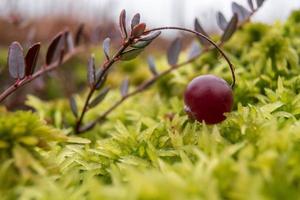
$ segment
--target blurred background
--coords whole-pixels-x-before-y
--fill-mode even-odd
[[[5,36],[0,38],[0,44],[7,44],[11,42],[10,36],[15,39],[17,35],[21,39],[37,39],[42,40],[51,36],[64,26],[72,27],[79,23],[84,23],[88,26],[96,27],[100,25],[99,32],[112,32],[119,13],[123,8],[127,10],[128,16],[132,16],[135,12],[140,12],[144,21],[150,26],[174,25],[192,27],[194,18],[198,17],[205,29],[209,32],[215,32],[219,31],[216,24],[215,15],[216,11],[222,11],[228,19],[231,14],[231,0],[208,0],[204,1],[194,0],[160,0],[162,1],[149,0],[57,0],[0,0],[0,17],[2,18],[0,26],[1,34]],[[284,20],[293,9],[300,8],[300,0],[267,0],[260,12],[253,17],[253,21],[261,21],[271,23],[277,20]],[[26,38],[22,37],[22,32],[10,33],[10,27],[5,27],[5,22],[10,22],[25,29],[27,33]],[[247,0],[236,0],[236,2],[247,7]],[[97,32],[93,39],[97,41]]]

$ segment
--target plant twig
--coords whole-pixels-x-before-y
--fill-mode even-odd
[[[98,78],[98,79],[96,82],[90,89],[84,104],[83,108],[79,117],[76,122],[75,129],[75,133],[79,133],[83,119],[88,109],[89,104],[91,99],[93,95],[96,90],[98,84],[106,73],[111,67],[115,62],[119,61],[121,55],[130,44],[131,44],[132,40],[133,39],[127,39],[120,48],[113,56],[110,60],[106,61],[102,66],[103,72],[102,71],[102,76]]]
[[[196,35],[201,37],[205,39],[220,52],[229,65],[231,71],[232,77],[232,82],[231,87],[233,88],[235,85],[235,80],[236,82],[234,71],[234,67],[233,65],[222,49],[214,42],[211,39],[204,35],[200,33],[189,29],[179,27],[175,27],[169,26],[171,27],[161,27],[152,29],[145,32],[146,35],[149,31],[150,32],[161,30],[178,30],[188,32]]]
[[[167,70],[166,70],[158,75],[155,76],[149,80],[145,82],[138,87],[132,92],[125,95],[118,101],[114,104],[105,112],[99,117],[90,124],[87,129],[81,130],[80,131],[80,127],[84,116],[87,110],[89,102],[95,90],[96,86],[91,87],[86,100],[82,111],[81,114],[76,123],[75,129],[75,133],[80,133],[88,130],[92,128],[96,125],[97,122],[101,121],[106,118],[107,115],[120,105],[127,99],[132,96],[145,90],[150,86],[158,79],[165,75],[182,66],[193,61],[196,58],[194,58],[178,65],[173,66]],[[234,87],[235,83],[235,78],[234,69],[233,65],[228,58],[225,53],[221,50],[219,46],[209,38],[201,33],[189,29],[178,27],[159,27],[161,28],[157,28],[149,30],[144,32],[145,35],[151,32],[162,30],[179,30],[184,31],[195,34],[196,35],[202,37],[212,44],[212,46],[216,48],[222,55],[225,58],[229,65],[232,73],[232,77],[233,81],[232,83],[232,87]],[[116,58],[125,50],[128,45],[130,45],[130,42],[126,42],[119,50],[115,55],[112,60],[108,62],[107,66],[103,68],[108,70],[108,68],[114,63]],[[206,52],[207,51],[211,48],[206,48]]]
[[[202,52],[197,56],[193,58],[173,66],[162,72],[154,76],[150,79],[146,81],[139,86],[134,90],[126,95],[121,97],[121,98],[112,105],[90,124],[89,127],[84,130],[77,132],[78,133],[84,132],[89,130],[93,128],[97,123],[100,123],[104,121],[108,115],[118,107],[125,101],[131,97],[135,95],[144,91],[159,79],[168,74],[176,70],[181,67],[193,62],[194,61],[204,53],[207,52],[212,49],[213,46],[219,49],[219,47],[223,45],[223,42],[219,42],[217,45],[213,42],[210,44],[214,45],[207,48],[204,48]],[[253,10],[253,11],[248,17],[245,21],[238,25],[238,28],[240,28],[245,24],[249,22],[251,17],[258,11],[258,8],[257,8]],[[143,33],[145,34],[152,31],[166,29],[170,28],[174,28],[176,29],[178,28],[176,27],[162,27],[160,28],[152,29],[145,32]],[[235,82],[235,78],[232,65],[230,65],[233,79],[232,86],[234,86]],[[225,59],[230,62],[226,56],[225,54]],[[182,30],[184,28],[179,28],[177,29]],[[192,31],[188,31],[193,33],[196,31]],[[204,35],[200,33],[201,37]],[[199,33],[196,32],[197,36]],[[205,36],[207,39],[210,39]]]

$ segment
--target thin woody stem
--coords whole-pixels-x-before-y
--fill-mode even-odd
[[[81,113],[79,117],[76,122],[75,127],[75,133],[77,133],[81,132],[80,130],[82,122],[86,113],[87,113],[90,101],[93,95],[96,90],[97,86],[103,77],[112,66],[115,62],[119,61],[121,55],[127,47],[131,44],[132,40],[130,39],[124,42],[124,43],[120,48],[113,56],[113,57],[102,65],[103,72],[101,77],[99,77],[95,84],[91,87],[86,99]]]
[[[145,34],[149,33],[150,32],[161,30],[178,30],[188,32],[196,35],[203,38],[213,45],[221,54],[227,62],[229,65],[231,72],[232,78],[232,82],[231,87],[233,88],[235,85],[236,80],[234,71],[234,67],[233,65],[222,49],[214,42],[208,37],[203,34],[196,31],[191,30],[186,28],[176,27],[161,27],[157,28],[151,29],[145,32]]]

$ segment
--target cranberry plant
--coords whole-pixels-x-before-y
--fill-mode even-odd
[[[6,199],[169,199],[274,199],[278,198],[297,199],[299,195],[299,119],[300,115],[299,78],[300,35],[295,27],[299,27],[299,11],[295,11],[285,23],[272,25],[250,22],[250,17],[262,5],[263,1],[249,1],[249,9],[233,2],[232,6],[234,13],[228,22],[221,13],[216,14],[220,29],[224,30],[222,35],[212,37],[218,42],[213,42],[200,24],[199,20],[195,20],[195,31],[179,27],[165,27],[149,29],[145,24],[140,22],[140,14],[134,15],[129,26],[125,24],[125,10],[120,15],[120,27],[123,40],[116,52],[110,47],[111,39],[106,38],[103,42],[104,61],[97,67],[97,61],[93,55],[88,60],[86,90],[73,95],[69,102],[65,99],[43,101],[30,95],[26,104],[34,108],[35,112],[12,112],[1,110],[0,137],[1,158],[0,173],[0,191]],[[45,64],[41,68],[35,67],[40,44],[33,45],[25,56],[19,44],[15,42],[10,46],[8,61],[11,75],[17,80],[4,93],[3,100],[16,90],[20,89],[35,78],[55,69],[62,63],[79,53],[84,47],[84,42],[79,46],[71,37],[69,31],[64,31],[54,38],[48,48]],[[150,72],[152,76],[137,86],[130,84],[135,75],[131,74],[123,80],[119,91],[109,85],[115,74],[113,67],[117,70],[124,62],[136,58],[149,45],[159,37],[162,31],[171,29],[188,32],[197,36],[188,52],[182,49],[182,40],[176,39],[172,42],[166,53],[168,66],[162,66],[165,61],[164,57],[148,58],[148,68],[139,67],[138,70]],[[222,122],[212,126],[203,116],[191,112],[192,117],[209,123],[192,122],[184,111],[184,102],[191,110],[194,103],[189,101],[190,87],[196,87],[200,92],[210,89],[201,109],[218,110],[216,105],[224,103],[218,101],[219,89],[233,94],[234,102],[229,98],[230,107],[217,115]],[[179,92],[166,96],[158,91],[164,89]],[[167,76],[169,85],[163,84]],[[196,98],[202,99],[202,95],[195,94]],[[235,63],[236,68],[234,72],[231,63]],[[219,52],[225,59],[218,59]],[[71,136],[78,133],[82,138]],[[185,101],[184,91],[187,97]]]

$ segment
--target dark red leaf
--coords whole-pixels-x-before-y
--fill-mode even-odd
[[[119,19],[119,24],[121,35],[123,39],[126,39],[128,35],[127,36],[126,23],[126,11],[123,9],[120,14]]]
[[[97,121],[91,121],[93,122],[88,122],[88,123],[84,125],[79,128],[79,132],[85,132],[92,129],[95,125],[96,125]]]
[[[191,46],[190,49],[188,58],[189,60],[193,59],[197,57],[201,54],[201,49],[199,44],[195,41],[194,41]]]
[[[171,44],[167,52],[167,58],[169,65],[173,66],[177,64],[180,52],[182,48],[182,43],[181,39],[177,38],[171,43]]]
[[[157,72],[154,58],[151,56],[149,56],[147,60],[148,64],[148,66],[151,72],[154,76],[158,75],[158,72]]]
[[[36,66],[39,53],[41,44],[39,43],[40,42],[36,43],[30,47],[25,57],[26,66],[25,71],[25,75],[28,76],[32,75],[34,72]]]
[[[126,61],[132,60],[133,59],[137,57],[143,50],[144,49],[133,49],[129,50],[125,52],[124,51],[121,55],[121,60]]]
[[[205,32],[197,18],[196,18],[194,22],[194,27],[195,31],[196,31],[203,34],[203,35],[207,36],[209,35]],[[211,45],[210,44],[207,40],[201,37],[197,37],[202,45],[207,46]]]
[[[224,16],[221,12],[218,12],[217,15],[217,23],[220,29],[224,31],[226,28],[228,24],[228,23]]]
[[[139,49],[144,48],[149,45],[152,41],[139,41],[137,42],[132,45],[131,46],[131,47]]]
[[[102,89],[98,95],[93,99],[89,105],[90,108],[97,106],[100,102],[102,102],[109,91],[109,88],[105,88],[103,89]]]
[[[248,4],[251,10],[254,11],[254,9],[253,0],[248,0]]]
[[[157,38],[161,33],[161,31],[157,31],[152,33],[151,33],[148,35],[144,37],[141,37],[140,40],[143,41],[151,41]]]
[[[230,39],[232,35],[235,31],[237,27],[238,19],[238,17],[236,13],[235,13],[228,24],[222,36],[221,41],[224,42]]]
[[[58,65],[61,65],[63,61],[65,53],[65,50],[63,49],[61,49],[59,56],[59,60]]]
[[[70,101],[71,112],[72,111],[73,114],[77,119],[78,115],[78,110],[76,101],[72,95],[69,101]]]
[[[95,62],[94,55],[93,55],[89,58],[88,63],[88,75],[87,73],[88,82],[91,88],[92,87],[93,87],[95,83],[96,79],[95,64]]]
[[[136,13],[132,19],[131,24],[131,29],[133,29],[136,25],[140,23],[140,15],[138,12],[137,15]]]
[[[84,24],[80,24],[75,34],[75,46],[78,46],[80,42],[81,38],[83,34],[84,26]]]
[[[72,34],[69,32],[68,31],[66,37],[67,51],[72,51],[74,48],[74,40]]]
[[[126,96],[128,94],[129,86],[129,81],[127,78],[123,80],[121,86],[120,90],[121,94],[122,97]]]
[[[23,49],[21,45],[17,42],[14,42],[10,45],[8,55],[8,60],[9,72],[12,77],[17,79],[21,79],[24,77],[25,73],[25,62],[23,54]]]
[[[257,6],[258,8],[262,6],[265,0],[256,0]]]
[[[131,33],[132,38],[133,37],[137,37],[141,36],[144,32],[146,27],[146,24],[145,23],[141,23],[137,25],[133,28],[133,29]]]
[[[47,51],[46,58],[46,64],[49,65],[53,62],[57,61],[59,59],[61,52],[62,49],[64,49],[65,43],[65,34],[64,32],[60,32],[52,41],[49,46]]]
[[[238,16],[238,20],[241,22],[245,21],[249,16],[250,16],[251,12],[239,4],[238,4],[234,2],[232,4],[232,12],[237,14]]]
[[[104,85],[107,78],[108,71],[107,70],[105,74],[104,71],[105,70],[99,69],[96,74],[96,78],[97,82],[96,88],[97,90],[99,89]]]
[[[109,58],[110,50],[110,45],[111,39],[108,37],[104,39],[103,43],[103,47],[104,53],[106,57],[107,60],[111,59]]]

